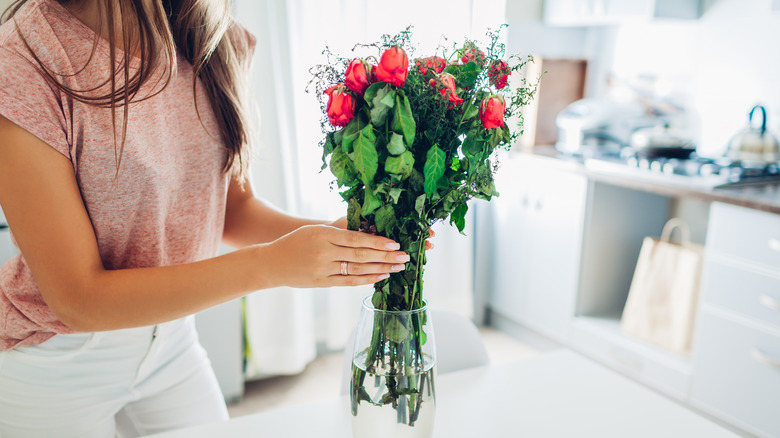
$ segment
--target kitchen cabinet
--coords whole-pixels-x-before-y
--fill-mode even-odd
[[[701,15],[701,5],[699,0],[546,0],[544,4],[543,19],[546,24],[556,26],[586,26],[616,24],[632,20],[643,20],[661,18],[696,19]]]
[[[493,201],[495,208],[493,217],[496,252],[494,266],[495,283],[488,304],[493,311],[559,342],[568,341],[570,320],[574,314],[587,190],[587,179],[583,176],[536,166],[538,162],[525,156],[517,156],[503,161],[497,176],[496,184],[502,194]]]
[[[496,260],[489,259],[493,267],[487,319],[500,322],[495,327],[524,339],[534,339],[534,331],[592,358],[634,380],[746,432],[761,437],[780,437],[777,408],[780,404],[780,207],[776,186],[712,189],[648,179],[642,175],[604,172],[574,160],[541,151],[507,159],[496,178],[502,196],[490,204],[491,214],[478,216],[490,218]],[[658,236],[671,215],[689,218],[706,250],[695,326],[693,347],[690,355],[679,355],[624,334],[619,324],[644,236]],[[539,206],[553,206],[547,215],[535,208],[537,199],[544,201]]]
[[[690,399],[693,405],[759,436],[780,436],[780,422],[777,418],[777,408],[780,404],[780,216],[716,202],[712,207],[707,239],[707,249],[702,281],[700,310],[696,341],[694,345],[694,360]]]

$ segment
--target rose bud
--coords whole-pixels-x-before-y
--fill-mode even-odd
[[[362,59],[354,58],[347,67],[345,85],[352,91],[357,94],[362,95],[370,84],[373,73],[373,66]]]
[[[495,89],[501,89],[505,87],[508,80],[508,76],[512,73],[505,61],[498,60],[494,60],[490,65],[488,69],[488,77],[491,84],[497,88]]]
[[[483,126],[487,129],[497,128],[505,126],[504,121],[504,115],[506,107],[504,98],[499,95],[494,95],[482,100],[479,110],[479,116]]]
[[[401,88],[404,84],[408,74],[408,58],[404,50],[398,46],[393,46],[385,51],[382,55],[380,61],[375,70],[377,80],[397,86]]]
[[[470,62],[475,62],[480,68],[484,67],[486,61],[484,52],[478,49],[476,45],[472,42],[466,42],[462,51],[461,60],[463,64]]]
[[[457,96],[455,81],[454,76],[448,73],[442,73],[430,81],[430,85],[440,90],[442,97],[448,99],[449,102],[455,105],[461,104],[464,100]]]
[[[416,65],[418,69],[423,76],[427,75],[431,71],[437,73],[441,73],[447,65],[447,62],[444,58],[436,56],[430,56],[432,57],[423,58],[416,60]]]
[[[326,90],[324,93],[328,95],[327,112],[328,118],[331,124],[337,127],[346,126],[354,116],[356,107],[355,98],[346,91],[346,87],[342,84],[338,84]]]

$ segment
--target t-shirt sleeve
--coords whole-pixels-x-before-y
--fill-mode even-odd
[[[36,65],[32,61],[13,51],[6,48],[0,47],[0,114],[27,131],[31,133],[70,159],[70,150],[66,128],[67,124],[60,98],[60,93],[53,88]]]
[[[234,20],[229,28],[229,32],[232,34],[233,40],[239,44],[239,49],[246,57],[250,61],[254,53],[257,41],[255,36],[242,25],[238,22]]]

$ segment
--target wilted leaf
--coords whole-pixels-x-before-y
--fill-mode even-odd
[[[392,199],[394,204],[397,204],[400,196],[403,191],[403,189],[399,188],[391,188],[388,193],[389,195]]]
[[[385,165],[385,172],[393,174],[400,175],[405,179],[411,174],[414,163],[414,155],[409,151],[407,151],[398,156],[390,156],[386,158]]]
[[[369,124],[362,130],[360,135],[354,144],[354,164],[355,168],[361,175],[368,192],[368,188],[373,187],[373,180],[378,168],[378,155],[375,146],[376,138],[373,132],[373,127]]]
[[[360,226],[361,222],[361,206],[356,198],[349,198],[347,211],[348,229],[353,230],[358,230]]]
[[[394,210],[392,205],[385,205],[378,209],[375,213],[375,222],[378,232],[382,233],[386,233],[391,232],[396,223],[396,219]]]
[[[330,167],[331,171],[336,178],[339,185],[347,185],[353,181],[357,175],[352,162],[347,155],[343,151],[341,148],[336,148],[333,152],[330,161]]]
[[[378,208],[382,205],[381,200],[374,195],[372,190],[368,187],[365,187],[364,200],[361,210],[361,215],[366,217],[372,213]]]
[[[403,139],[403,135],[397,133],[393,133],[391,137],[390,141],[387,145],[388,152],[393,155],[397,156],[405,152],[406,150]]]

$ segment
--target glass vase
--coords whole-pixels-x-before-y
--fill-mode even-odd
[[[350,402],[352,414],[353,438],[429,438],[433,436],[435,408],[435,352],[432,322],[425,301],[422,308],[408,311],[387,311],[374,308],[370,297],[363,301],[356,332],[353,354],[350,388]]]

